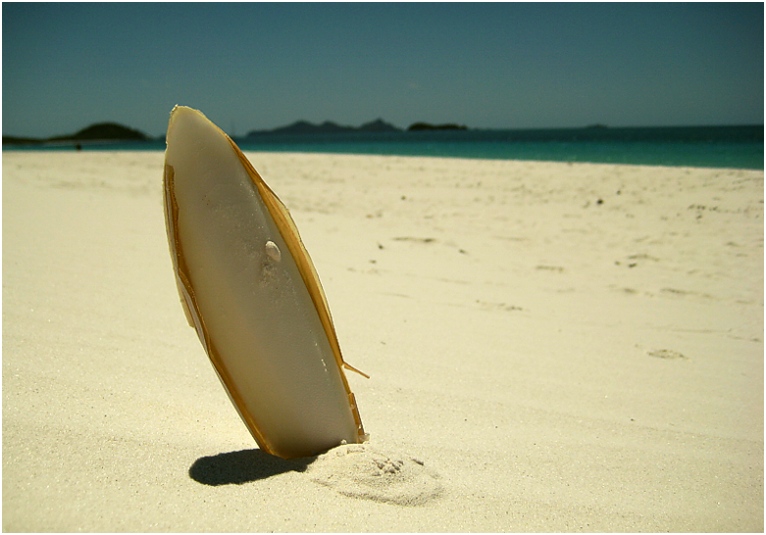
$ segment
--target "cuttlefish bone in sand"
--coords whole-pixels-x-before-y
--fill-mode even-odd
[[[356,370],[344,362],[322,286],[289,212],[236,145],[224,132],[197,110],[177,105],[170,114],[164,172],[164,195],[167,232],[176,281],[188,322],[193,326],[226,391],[252,436],[265,452],[285,458],[315,455],[343,443],[361,443],[367,439],[344,369]]]

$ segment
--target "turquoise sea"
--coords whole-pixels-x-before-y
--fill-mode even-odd
[[[751,126],[609,128],[601,127],[555,129],[434,131],[375,133],[365,132],[321,134],[259,134],[255,136],[234,138],[244,151],[364,154],[551,161],[758,169],[764,169],[764,126]],[[83,150],[164,150],[164,140],[143,142],[115,143],[82,143]],[[35,146],[5,146],[2,150],[73,150],[73,144]]]

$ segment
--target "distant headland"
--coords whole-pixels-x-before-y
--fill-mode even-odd
[[[376,119],[357,127],[340,125],[331,121],[326,121],[320,124],[316,124],[303,120],[297,121],[289,125],[267,130],[255,130],[248,132],[247,137],[255,137],[264,135],[287,134],[291,135],[312,134],[325,134],[367,132],[373,133],[400,132],[405,131],[381,119]],[[406,131],[444,130],[468,130],[467,126],[452,123],[440,124],[433,124],[422,122],[416,122],[409,126]]]
[[[344,126],[331,121],[325,121],[319,124],[312,123],[303,119],[285,126],[264,130],[251,130],[246,134],[245,138],[274,135],[330,134],[355,133],[385,133],[448,130],[469,130],[466,126],[452,123],[434,124],[423,122],[415,122],[405,129],[399,128],[379,118],[358,126]],[[138,130],[113,122],[104,122],[91,125],[73,134],[62,135],[45,138],[34,138],[2,135],[2,145],[72,144],[77,146],[81,143],[146,141],[163,140],[164,136],[153,138]]]
[[[440,124],[435,125],[433,124],[422,122],[418,122],[409,126],[407,130],[410,131],[419,131],[442,130],[468,130],[468,127],[464,125],[460,125],[452,123]]]
[[[142,132],[113,122],[105,122],[91,125],[73,134],[64,135],[47,138],[30,138],[7,136],[2,137],[2,145],[23,144],[64,143],[75,144],[81,142],[110,141],[147,141],[153,139]]]
[[[254,137],[262,135],[285,134],[295,135],[306,134],[328,134],[358,132],[372,132],[376,133],[387,132],[400,132],[401,129],[380,119],[376,119],[357,127],[340,125],[331,121],[326,121],[320,124],[316,124],[303,120],[297,121],[289,125],[267,130],[253,130],[247,133],[247,137]]]

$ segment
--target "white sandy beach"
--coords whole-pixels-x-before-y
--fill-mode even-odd
[[[372,377],[348,374],[370,442],[355,452],[333,451],[315,460],[283,461],[260,452],[225,394],[196,335],[186,322],[176,291],[165,232],[162,201],[162,152],[3,152],[3,531],[764,531],[763,171],[366,156],[248,153],[248,157],[290,209],[323,282],[346,360]]]

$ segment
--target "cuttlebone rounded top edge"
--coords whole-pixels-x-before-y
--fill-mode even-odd
[[[168,125],[166,143],[167,147],[171,147],[173,140],[177,138],[176,132],[180,131],[189,132],[194,132],[194,135],[199,135],[203,133],[210,135],[219,135],[228,140],[228,137],[215,123],[211,121],[200,111],[189,107],[176,105],[171,111]]]
[[[168,132],[179,122],[181,122],[195,118],[200,119],[212,123],[201,111],[185,106],[179,105],[175,105],[170,113],[168,128]]]
[[[176,189],[184,182],[191,181],[195,182],[212,180],[224,171],[236,175],[248,173],[240,164],[235,147],[230,138],[201,112],[188,107],[176,106],[171,113],[166,138],[165,162],[176,170]]]
[[[203,118],[209,121],[209,119],[200,111],[194,108],[186,106],[176,104],[172,109],[170,113],[170,122],[172,123],[174,119],[184,116],[193,116],[195,115]]]

